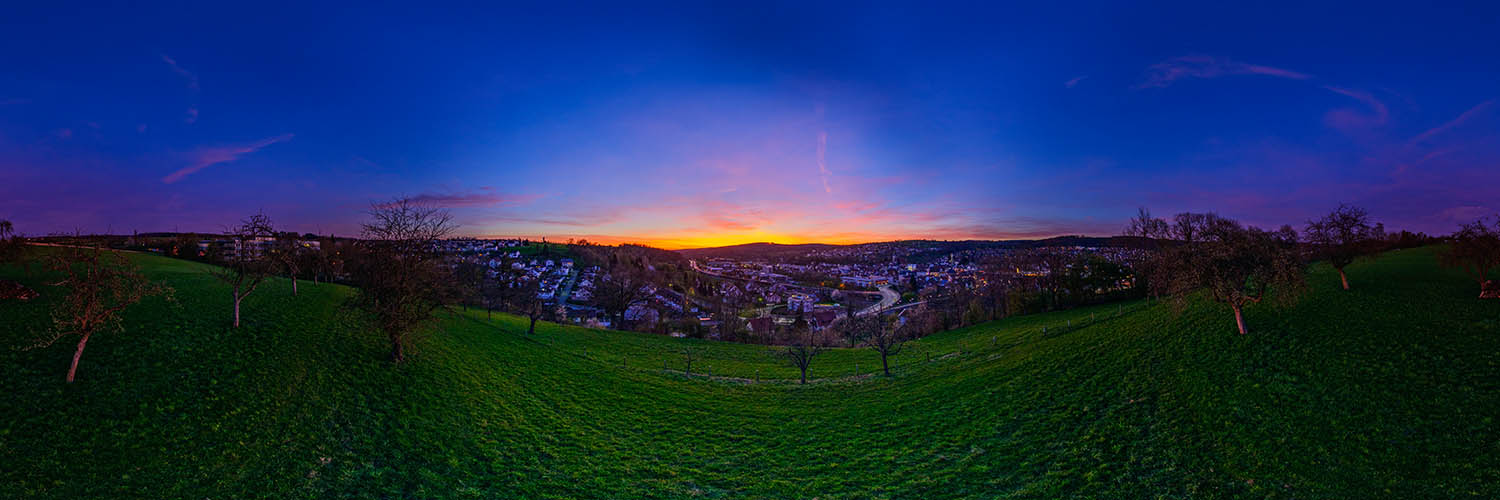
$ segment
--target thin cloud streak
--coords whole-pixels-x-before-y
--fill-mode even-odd
[[[1311,75],[1281,68],[1245,63],[1228,59],[1208,56],[1184,56],[1167,60],[1149,67],[1146,79],[1134,89],[1155,88],[1163,88],[1182,78],[1213,78],[1234,75],[1260,75],[1299,80],[1311,79]]]
[[[170,66],[173,71],[187,80],[188,89],[199,90],[199,85],[198,78],[196,74],[183,68],[175,59],[165,54],[161,54],[161,59]]]
[[[273,144],[286,141],[292,139],[295,135],[290,133],[261,140],[247,145],[207,148],[198,150],[193,155],[197,158],[187,166],[168,175],[162,179],[163,183],[172,184],[190,175],[210,166],[234,161],[245,155],[253,153]]]
[[[1444,132],[1460,126],[1474,116],[1484,111],[1494,104],[1495,100],[1487,100],[1464,112],[1454,119],[1441,125],[1428,130],[1411,139],[1411,143],[1416,144],[1424,141]]]

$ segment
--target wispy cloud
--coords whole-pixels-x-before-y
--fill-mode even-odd
[[[165,54],[161,54],[161,59],[170,66],[173,71],[187,80],[188,89],[199,90],[198,78],[196,74],[183,68],[175,59]]]
[[[170,174],[162,179],[163,183],[171,184],[212,165],[234,161],[245,155],[253,153],[273,144],[293,139],[294,134],[285,134],[242,145],[206,148],[200,149],[192,153],[194,159],[189,165]]]
[[[1364,91],[1325,85],[1325,89],[1356,100],[1366,105],[1370,109],[1369,114],[1349,109],[1339,109],[1331,111],[1325,115],[1325,123],[1331,127],[1348,132],[1359,129],[1382,125],[1386,123],[1389,117],[1389,109],[1384,103],[1369,93]]]
[[[1261,75],[1300,80],[1310,79],[1311,75],[1280,68],[1246,63],[1223,58],[1196,55],[1173,58],[1153,65],[1148,68],[1145,80],[1134,87],[1137,89],[1166,87],[1179,79],[1188,78],[1213,78],[1234,75]]]
[[[184,68],[173,58],[165,54],[160,54],[161,59],[177,74],[185,79],[190,93],[190,103],[184,117],[184,122],[188,124],[195,124],[199,117],[199,110],[197,104],[197,94],[199,90],[199,81],[196,74]]]
[[[829,184],[829,178],[831,174],[826,165],[827,131],[820,131],[818,138],[817,155],[817,164],[825,193],[833,193]]]
[[[1078,76],[1068,80],[1063,84],[1067,88],[1073,88],[1077,85],[1082,81],[1088,78],[1088,76]]]
[[[1486,110],[1494,104],[1495,100],[1487,100],[1477,105],[1461,114],[1453,120],[1423,132],[1411,140],[1413,144],[1422,142],[1435,136],[1457,127]]]

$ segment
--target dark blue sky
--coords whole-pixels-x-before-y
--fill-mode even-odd
[[[1139,205],[1161,213],[1214,210],[1261,225],[1297,224],[1342,202],[1360,204],[1390,227],[1446,233],[1462,222],[1500,209],[1500,9],[1495,3],[1204,6],[1195,4],[895,5],[754,2],[739,6],[657,4],[416,8],[197,3],[146,8],[33,2],[0,18],[0,214],[25,232],[215,230],[259,209],[291,229],[353,234],[367,204],[405,194],[453,208],[468,234],[642,241],[673,247],[759,241],[858,241],[899,238],[994,238],[1115,233]]]

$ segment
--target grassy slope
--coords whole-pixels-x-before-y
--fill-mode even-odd
[[[907,351],[895,378],[850,378],[856,362],[865,373],[876,363],[869,351],[837,351],[815,362],[816,384],[748,384],[663,373],[661,365],[680,344],[703,344],[716,375],[789,379],[794,374],[758,347],[544,325],[535,339],[521,338],[519,320],[473,313],[446,321],[409,365],[389,366],[381,340],[336,306],[349,289],[305,284],[294,299],[285,280],[271,283],[247,299],[245,328],[228,329],[229,292],[192,263],[138,255],[149,273],[177,287],[178,305],[149,301],[128,314],[126,330],[92,339],[72,387],[61,383],[72,343],[34,351],[0,350],[0,495],[34,497],[747,497],[1298,497],[1500,497],[1500,303],[1475,301],[1472,283],[1434,266],[1430,248],[1395,253],[1350,268],[1355,292],[1338,291],[1335,274],[1315,267],[1310,296],[1284,315],[1259,307],[1248,312],[1253,334],[1236,336],[1227,311],[1202,303],[1178,315],[1159,305],[1131,304],[1115,319],[1116,306],[1015,318],[929,337]],[[30,303],[0,302],[0,344],[22,346],[46,324],[46,299]],[[0,274],[34,284],[42,280],[9,268]]]

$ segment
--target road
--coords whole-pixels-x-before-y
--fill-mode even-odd
[[[882,296],[881,301],[856,313],[858,315],[866,315],[878,312],[895,305],[901,295],[888,286],[880,286],[878,290]]]

